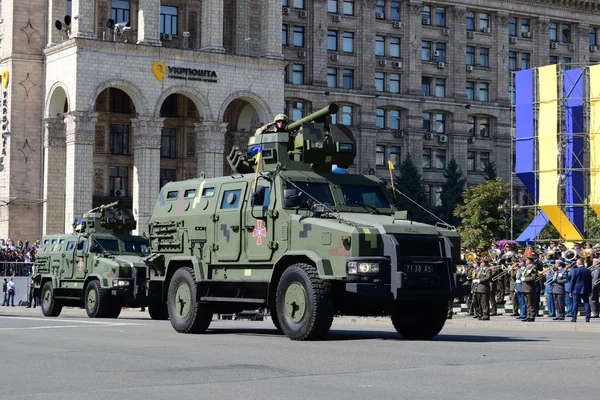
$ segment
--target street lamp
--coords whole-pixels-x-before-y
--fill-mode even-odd
[[[509,240],[509,223],[512,212],[511,203],[509,200],[505,200],[502,204],[498,206],[498,211],[501,213],[505,223],[504,227],[505,229],[505,240]],[[512,236],[510,239],[512,240]]]

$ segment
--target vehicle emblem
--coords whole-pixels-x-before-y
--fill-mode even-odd
[[[80,258],[78,262],[79,271],[81,271],[84,264],[83,258]]]
[[[252,235],[257,238],[257,245],[262,245],[262,236],[266,236],[267,232],[266,228],[263,227],[263,221],[261,220],[257,220],[257,228],[254,229]]]

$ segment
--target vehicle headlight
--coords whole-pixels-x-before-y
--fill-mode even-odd
[[[130,283],[130,281],[128,280],[120,280],[116,279],[118,280],[113,280],[113,287],[122,288],[129,287]]]
[[[368,262],[350,261],[347,265],[347,274],[378,274],[380,271],[380,262]]]

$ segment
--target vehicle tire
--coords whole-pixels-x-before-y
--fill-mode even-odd
[[[333,308],[330,301],[330,283],[318,277],[317,269],[312,265],[304,263],[298,263],[287,268],[282,275],[277,287],[276,298],[276,315],[281,329],[291,340],[311,340],[320,339],[327,335],[333,321]]]
[[[282,334],[284,333],[282,329],[279,321],[278,316],[276,309],[277,308],[274,308],[269,310],[269,314],[271,318],[272,322],[275,327],[277,331],[277,334]]]
[[[157,303],[149,304],[148,307],[149,316],[154,320],[168,320],[169,316],[166,302],[159,302],[161,303]]]
[[[448,303],[446,299],[441,300],[436,299],[434,300],[422,300],[413,301],[405,304],[398,303],[392,312],[391,317],[393,325],[396,330],[404,339],[413,340],[428,340],[437,336],[442,329],[445,323],[447,315]]]
[[[107,312],[105,316],[107,318],[118,318],[121,312],[122,308],[122,303],[121,299],[115,298],[109,299],[109,303]]]
[[[55,317],[59,316],[62,310],[62,303],[54,298],[53,288],[52,283],[49,281],[44,284],[42,288],[41,297],[41,307],[43,315],[49,317]]]
[[[212,320],[213,314],[206,306],[200,304],[197,300],[197,291],[195,277],[193,269],[188,267],[184,267],[177,270],[174,274],[169,285],[167,297],[167,305],[169,318],[173,327],[177,332],[184,333],[202,333],[207,330]]]
[[[109,310],[109,300],[107,291],[101,288],[99,281],[93,279],[86,287],[84,299],[85,307],[87,315],[91,318],[104,318],[108,316]]]

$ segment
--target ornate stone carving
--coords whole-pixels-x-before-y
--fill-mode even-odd
[[[188,131],[190,132],[186,132],[186,157],[191,158],[195,157],[196,149],[196,132],[194,131]]]
[[[104,125],[98,124],[97,123],[95,130],[95,151],[101,153],[105,152],[105,134],[106,134]]]
[[[223,153],[225,149],[225,135],[227,131],[227,123],[207,122],[194,124],[196,129],[196,153]]]
[[[67,145],[71,144],[82,145],[94,145],[95,126],[97,121],[98,113],[74,112],[73,113],[67,114],[64,119],[66,127],[66,141]]]
[[[579,35],[584,36],[586,37],[590,35],[591,31],[591,27],[587,25],[579,25],[578,30]]]
[[[461,8],[455,7],[453,10],[455,17],[460,20],[460,19],[464,19],[466,15],[466,10],[465,8]]]
[[[510,18],[508,14],[497,14],[496,17],[496,23],[502,26],[507,26]]]
[[[65,128],[65,124],[63,118],[50,118],[44,120],[45,129],[44,134],[44,148],[53,147],[63,147],[66,145]]]
[[[100,194],[104,193],[104,170],[101,168],[95,168],[94,173],[94,194]]]
[[[420,14],[422,10],[422,4],[420,3],[410,3],[409,5],[409,9],[412,14]]]
[[[549,25],[550,24],[548,20],[544,20],[540,19],[537,21],[537,25],[542,32],[543,34],[548,29]]]
[[[365,6],[365,8],[369,8],[370,9],[375,8],[376,4],[377,4],[377,0],[363,0],[363,2]]]
[[[158,149],[161,145],[161,134],[164,123],[164,118],[156,118],[144,116],[141,116],[135,119],[132,119],[132,128],[134,132],[133,145],[134,151],[138,149]]]

